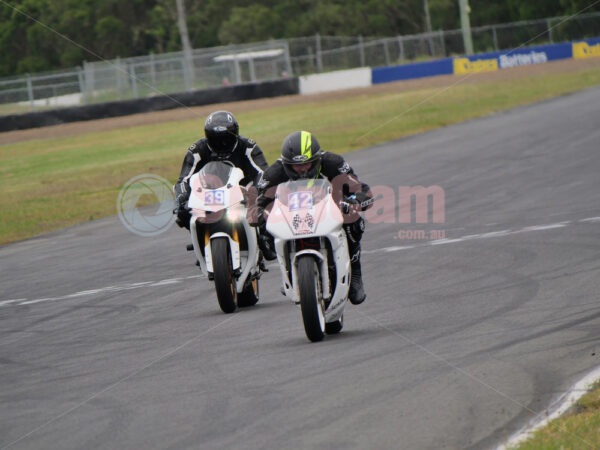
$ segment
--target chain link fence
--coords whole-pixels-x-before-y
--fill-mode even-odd
[[[465,54],[461,29],[436,32],[383,38],[315,36],[194,50],[187,56],[180,52],[84,63],[82,67],[71,69],[0,79],[0,115],[66,106],[146,97],[240,83],[271,80],[287,77],[367,66],[376,67]],[[475,53],[506,50],[525,46],[568,41],[600,36],[600,13],[592,13],[571,18],[560,17],[471,28]]]

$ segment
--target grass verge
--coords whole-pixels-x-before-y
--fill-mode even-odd
[[[110,215],[116,214],[116,198],[121,187],[132,177],[147,173],[160,175],[174,182],[178,175],[187,146],[198,138],[201,132],[201,120],[194,118],[186,121],[147,125],[69,137],[28,141],[0,146],[0,188],[3,194],[0,199],[0,245],[67,226]],[[341,99],[267,108],[236,114],[241,124],[242,134],[256,139],[270,163],[276,159],[282,139],[292,131],[303,129],[312,131],[318,138],[323,148],[338,153],[354,150],[514,107],[542,100],[600,84],[600,71],[593,69],[563,74],[541,75],[516,80],[459,84],[450,88],[439,88],[387,93],[349,95]]]
[[[547,426],[535,432],[531,438],[515,448],[519,450],[584,449],[595,449],[600,448],[600,382],[595,384],[591,391],[584,395],[567,414],[550,422]]]

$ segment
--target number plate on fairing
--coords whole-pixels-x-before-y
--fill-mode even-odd
[[[312,209],[313,205],[313,199],[312,192],[308,191],[299,191],[288,194],[288,206],[290,211],[294,211]]]
[[[225,203],[225,191],[221,190],[208,190],[204,192],[204,202],[206,205],[215,206],[215,205],[219,206],[223,206]]]

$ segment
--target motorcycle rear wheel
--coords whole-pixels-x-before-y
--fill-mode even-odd
[[[236,302],[237,298],[234,282],[233,273],[229,248],[229,243],[227,238],[216,238],[211,241],[211,248],[215,288],[219,305],[222,311],[227,314],[232,313],[236,310],[237,306]]]
[[[297,265],[300,302],[305,331],[309,340],[313,342],[317,342],[323,339],[325,332],[325,326],[324,307],[321,297],[321,290],[319,273],[315,259],[309,255],[303,255],[298,258]]]

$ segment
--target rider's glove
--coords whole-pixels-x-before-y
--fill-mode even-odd
[[[344,196],[342,201],[339,202],[339,207],[343,214],[348,214],[352,211],[356,209],[356,205],[360,204],[359,203],[354,194],[350,196]]]
[[[370,207],[374,202],[375,200],[370,195],[370,193],[360,192],[356,192],[355,197],[356,201],[360,204],[360,208],[363,212],[364,211]]]

